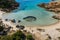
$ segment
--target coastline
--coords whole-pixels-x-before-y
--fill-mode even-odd
[[[16,32],[18,30],[24,31],[25,30],[29,33],[31,33],[34,37],[35,35],[35,39],[38,40],[47,40],[45,39],[49,40],[60,40],[56,38],[60,37],[60,20],[59,20],[56,22],[52,24],[48,25],[22,25],[26,28],[22,29],[20,29],[15,26],[19,24],[16,24],[12,22],[10,21],[12,20],[6,21],[6,20],[2,18],[4,13],[6,12],[0,11],[0,19],[2,19],[3,23],[4,24],[9,26],[5,26],[6,27],[10,26],[11,27],[13,28],[9,31],[12,31]],[[51,38],[51,39],[48,38],[49,35]],[[20,23],[20,25],[21,25],[21,24]],[[9,33],[10,33],[11,32],[9,32]],[[12,33],[13,33],[14,32],[12,32]]]
[[[51,26],[51,28],[55,26],[60,24],[60,19],[59,21],[55,23],[50,25],[38,26],[28,26],[24,25],[27,27],[32,27],[35,28],[33,27],[38,28],[50,28]]]
[[[51,31],[50,33],[52,33],[52,30],[55,30],[56,31],[55,29],[57,28],[60,28],[60,21],[58,21],[57,23],[54,23],[55,24],[47,25],[47,26],[27,26],[25,25],[25,29],[24,30],[27,30],[28,32],[32,33],[33,35],[38,36],[39,40],[41,36],[42,39],[41,40],[44,38],[43,36],[44,36],[44,33],[42,35],[41,32],[38,31],[37,29],[44,29],[46,32],[45,32],[45,35],[47,32]],[[6,22],[3,18],[2,20],[4,24],[10,25],[9,26],[13,27],[13,30],[17,31],[18,30],[18,28],[16,28],[16,25],[13,24],[13,23],[9,22],[8,21]],[[4,12],[0,12],[1,13],[1,17]],[[33,33],[32,30],[33,30]],[[49,30],[49,31],[46,30]],[[48,34],[51,35],[51,34]],[[55,35],[55,34],[53,33]],[[39,36],[39,35],[41,35]],[[37,32],[38,32],[38,33]],[[42,36],[43,35],[43,36]]]
[[[55,37],[60,36],[60,33],[55,29],[59,28],[60,30],[60,19],[59,21],[55,23],[50,25],[38,26],[26,26],[25,24],[25,29],[23,29],[28,31],[26,32],[29,32],[33,35],[35,35],[37,39],[41,40],[45,40],[46,38],[46,34],[49,34],[53,39],[52,40],[54,40],[54,38],[57,38]],[[2,18],[3,13],[5,12],[0,11],[0,14],[1,16],[0,16],[4,24],[6,24],[14,28],[12,30],[16,31],[20,29],[16,28],[16,25],[9,21],[6,21],[3,19]],[[46,31],[40,31],[36,29],[41,29]]]

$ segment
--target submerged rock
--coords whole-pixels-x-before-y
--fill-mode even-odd
[[[41,3],[43,4],[38,4],[37,6],[45,8],[45,3]]]
[[[27,21],[36,21],[37,18],[33,16],[29,16],[22,18]]]
[[[12,23],[16,23],[16,20],[14,19],[11,20]]]
[[[5,19],[5,21],[8,21],[8,19]]]
[[[54,1],[56,0],[51,0]]]
[[[22,20],[18,20],[18,23],[22,22],[20,21]]]

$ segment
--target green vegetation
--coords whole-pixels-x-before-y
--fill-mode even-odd
[[[27,36],[27,40],[34,40],[32,36],[33,35],[28,34]]]
[[[4,22],[0,21],[0,32],[3,31],[4,28],[3,23]]]
[[[5,36],[1,36],[0,39],[1,40],[33,40],[33,39],[32,35],[27,34],[29,35],[25,35],[22,31],[18,31],[12,35]]]
[[[0,32],[3,31],[4,27],[2,26],[0,26]]]
[[[18,31],[12,35],[12,40],[25,40],[26,37],[25,34],[20,31]]]
[[[9,12],[15,9],[18,9],[16,8],[20,5],[14,0],[0,0],[0,7],[1,11]]]
[[[14,33],[12,35],[3,35],[5,33],[3,31],[4,30],[5,25],[4,26],[2,21],[0,21],[0,32],[3,32],[3,34],[1,35],[1,33],[0,33],[0,40],[34,40],[32,36],[30,33],[25,33],[21,31],[18,31]]]

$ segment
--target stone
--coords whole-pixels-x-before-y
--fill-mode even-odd
[[[22,18],[27,21],[31,21],[29,22],[33,21],[36,21],[37,18],[33,16],[29,16]]]

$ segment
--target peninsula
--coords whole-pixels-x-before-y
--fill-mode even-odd
[[[14,0],[7,0],[3,1],[5,0],[0,0],[0,10],[6,12],[11,12],[13,10],[17,9],[19,5],[19,3],[18,3]]]
[[[48,3],[46,4],[47,3],[38,4],[39,7],[43,7],[44,8],[48,11],[55,12],[56,13],[60,13],[60,2],[52,2]]]

